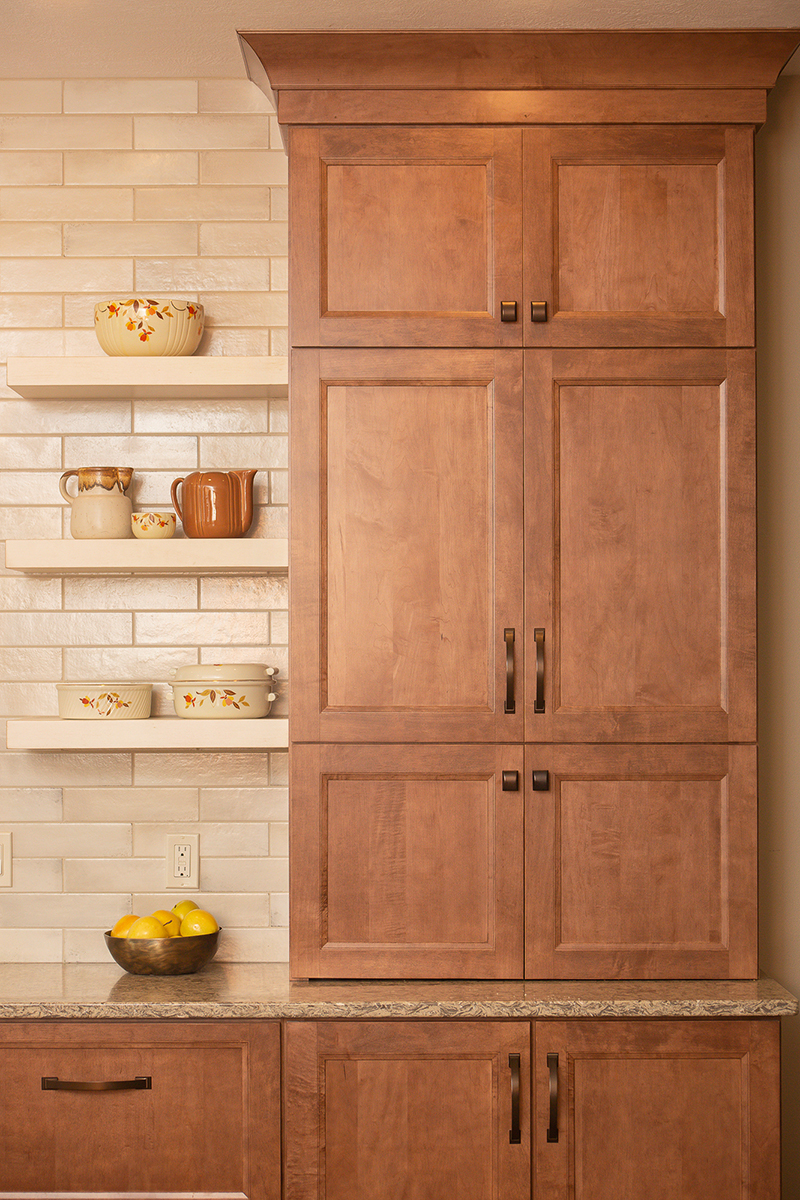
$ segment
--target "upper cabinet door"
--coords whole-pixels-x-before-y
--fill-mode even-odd
[[[754,354],[747,350],[561,350],[526,353],[526,738],[533,741],[612,742],[704,742],[756,740],[755,575]]]
[[[292,345],[299,346],[520,346],[522,341],[522,257],[520,201],[521,131],[516,128],[374,128],[292,129],[290,147]],[[517,321],[500,319],[502,301],[518,302]]]
[[[529,346],[750,346],[754,345],[753,220],[753,132],[751,127],[598,127],[528,128],[524,134],[524,231],[525,264],[524,339]],[[546,320],[532,321],[531,302],[547,303]]]
[[[458,350],[299,351],[292,355],[291,723],[292,741],[411,742],[520,741],[523,730],[522,635],[522,351]]]

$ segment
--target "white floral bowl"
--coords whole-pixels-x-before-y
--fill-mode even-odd
[[[204,326],[204,308],[200,303],[183,299],[169,300],[132,297],[126,300],[112,300],[94,305],[95,332],[102,349],[110,356],[185,356],[194,353],[200,342]]]
[[[165,539],[173,536],[176,526],[176,515],[171,512],[141,512],[132,514],[132,531],[135,537],[141,539]]]
[[[152,693],[152,683],[122,682],[118,683],[57,683],[59,717],[67,719],[99,720],[116,719],[141,719],[150,717]]]

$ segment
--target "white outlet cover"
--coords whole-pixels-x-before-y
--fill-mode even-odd
[[[197,890],[199,886],[199,834],[191,834],[169,833],[166,838],[165,862],[166,872],[166,885],[167,889]],[[183,869],[186,874],[180,874]]]

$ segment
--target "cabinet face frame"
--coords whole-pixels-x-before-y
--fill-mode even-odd
[[[292,346],[521,346],[521,312],[515,322],[501,322],[501,301],[522,300],[522,247],[519,203],[521,138],[520,130],[488,127],[291,128],[289,149],[291,246],[290,265]],[[413,243],[414,235],[426,238],[425,252]]]
[[[719,742],[756,740],[755,383],[752,350],[544,350],[525,353],[526,411],[526,740],[538,742]],[[685,554],[672,545],[672,559],[658,557],[659,539],[669,534],[672,515],[662,495],[657,505],[648,500],[651,470],[686,488],[681,519],[696,535]],[[650,442],[614,432],[620,398],[639,409]],[[537,673],[532,667],[536,630],[544,629],[544,711],[536,712]],[[603,615],[605,595],[614,597],[609,611],[629,614],[610,628]],[[690,440],[701,419],[705,424],[704,459]],[[611,667],[625,704],[607,701]],[[576,455],[561,448],[568,434],[586,459],[576,471]],[[717,592],[716,605],[699,586],[701,568]],[[579,678],[598,695],[583,699],[576,688]],[[665,425],[657,408],[649,413],[648,395],[664,405]],[[681,405],[689,432],[681,446]],[[570,576],[564,572],[569,553],[577,566]],[[591,603],[578,600],[578,582]],[[626,535],[636,525],[636,541]]]
[[[195,1020],[48,1020],[0,1021],[0,1051],[5,1089],[0,1126],[3,1156],[0,1168],[0,1195],[43,1199],[93,1195],[195,1197],[208,1191],[249,1200],[281,1200],[281,1031],[279,1021]],[[142,1090],[86,1091],[42,1090],[41,1079],[45,1076],[71,1081],[107,1082],[150,1076],[150,1087]],[[176,1135],[176,1125],[190,1117],[198,1123],[197,1146]]]
[[[284,1031],[286,1190],[287,1200],[376,1200],[397,1194],[394,1171],[438,1190],[413,1192],[437,1200],[447,1194],[474,1200],[497,1196],[509,1200],[529,1200],[531,1192],[530,1139],[530,1023],[526,1021],[364,1021],[286,1021]],[[519,1142],[512,1144],[511,1055],[519,1055]]]
[[[552,746],[526,746],[526,979],[753,978],[757,976],[756,755],[755,746]],[[549,770],[548,789],[532,791],[532,770]]]
[[[293,978],[521,978],[523,969],[523,789],[521,747],[486,746],[296,745],[292,749],[290,875],[290,970]],[[414,930],[425,924],[426,911],[436,918],[436,938],[414,937]],[[503,771],[516,771],[518,790],[503,790]],[[430,844],[447,848],[447,861],[431,861]],[[461,899],[448,917],[456,891]]]
[[[291,563],[290,643],[292,688],[291,741],[520,742],[523,728],[522,558],[522,408],[521,351],[300,351],[292,354]],[[504,711],[509,691],[506,628],[513,631],[514,712]],[[421,416],[429,435],[412,424],[400,440],[392,432],[407,420],[406,408]],[[469,595],[473,616],[464,620]],[[433,497],[423,503],[423,488]]]
[[[524,132],[524,252],[525,262],[524,345],[557,347],[754,346],[754,267],[752,238],[744,235],[753,228],[753,126],[627,126],[526,128]],[[531,323],[529,302],[548,301],[547,323]],[[685,268],[681,275],[670,269],[676,261]],[[568,299],[572,285],[577,289],[574,301]],[[607,243],[608,261],[601,257]],[[702,224],[691,230],[693,219]]]
[[[534,1193],[539,1200],[611,1200],[621,1195],[619,1170],[629,1171],[625,1196],[631,1200],[680,1195],[687,1200],[767,1200],[780,1199],[780,1029],[778,1020],[694,1020],[667,1021],[585,1020],[535,1022],[533,1064],[535,1107],[533,1143]],[[557,1055],[558,1142],[547,1141],[550,1113],[548,1055]],[[719,1119],[712,1088],[725,1106],[725,1127]],[[681,1179],[680,1153],[687,1174]],[[583,1156],[594,1152],[592,1163]]]

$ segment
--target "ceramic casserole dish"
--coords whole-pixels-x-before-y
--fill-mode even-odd
[[[225,664],[197,664],[175,670],[171,682],[175,712],[180,717],[199,719],[221,719],[258,718],[267,716],[276,697],[270,689],[276,669],[257,663],[229,663]]]

